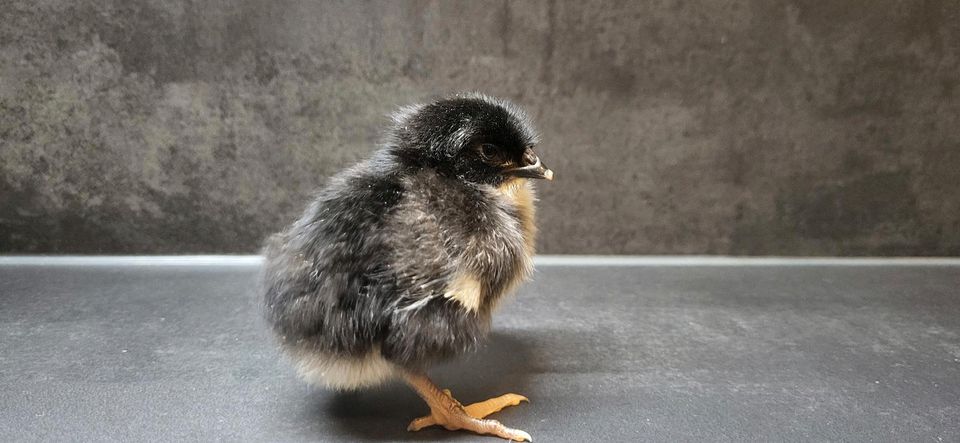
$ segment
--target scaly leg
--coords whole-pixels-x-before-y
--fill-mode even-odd
[[[425,375],[406,373],[405,379],[427,403],[431,410],[431,415],[414,419],[407,428],[411,431],[417,431],[428,426],[439,425],[449,430],[465,429],[481,434],[492,434],[509,440],[520,441],[532,441],[530,435],[523,431],[506,427],[496,420],[483,419],[488,415],[496,412],[508,406],[516,405],[523,401],[527,401],[527,398],[516,394],[508,394],[464,407],[451,395],[449,390],[442,390],[433,383]]]

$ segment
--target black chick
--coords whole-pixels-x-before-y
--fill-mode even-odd
[[[506,101],[481,95],[461,95],[424,105],[405,107],[398,112],[384,144],[371,158],[334,176],[295,224],[269,239],[265,248],[264,297],[266,315],[284,349],[307,381],[338,389],[370,387],[398,375],[408,382],[429,405],[432,415],[414,420],[407,429],[416,430],[436,424],[452,430],[463,429],[519,441],[531,439],[528,434],[483,417],[527,399],[521,395],[509,394],[465,407],[425,376],[430,365],[473,350],[487,334],[496,302],[531,275],[535,232],[532,178],[552,179],[552,171],[544,167],[532,149],[538,137],[522,111]]]

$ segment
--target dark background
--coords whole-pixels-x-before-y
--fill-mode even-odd
[[[542,158],[557,172],[557,181],[541,185],[542,253],[857,255],[960,255],[960,2],[945,0],[539,2],[374,2],[53,0],[44,2],[0,0],[0,253],[248,253],[256,251],[263,237],[293,219],[325,177],[369,154],[394,107],[465,89],[509,97],[528,109],[543,131]]]

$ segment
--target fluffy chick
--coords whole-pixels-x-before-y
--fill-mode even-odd
[[[495,303],[531,274],[535,232],[533,178],[552,179],[553,173],[543,165],[532,149],[538,137],[522,110],[505,101],[481,95],[464,95],[400,109],[382,147],[370,158],[334,176],[297,221],[286,230],[271,237],[266,246],[263,295],[266,315],[282,346],[307,381],[332,388],[351,389],[373,386],[398,375],[408,382],[429,405],[432,414],[412,421],[410,431],[436,424],[449,429],[464,429],[514,440],[531,440],[527,434],[483,417],[527,398],[512,393],[465,407],[426,378],[429,366],[475,349],[488,332]]]

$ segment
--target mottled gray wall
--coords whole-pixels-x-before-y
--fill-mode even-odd
[[[881,254],[960,255],[960,3],[952,0],[864,0],[425,2],[196,1],[4,0],[0,10],[0,252],[253,252],[263,236],[291,220],[325,176],[369,154],[394,106],[457,90],[478,90],[514,99],[529,109],[543,131],[542,155],[559,179],[541,186],[542,251],[550,253],[666,253],[844,255]]]

